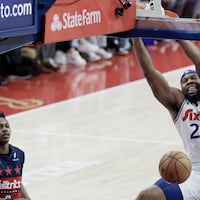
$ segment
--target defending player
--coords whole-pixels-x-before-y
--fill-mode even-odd
[[[181,91],[180,89],[169,86],[168,82],[160,72],[154,68],[151,58],[141,39],[136,37],[133,41],[136,55],[146,79],[151,88],[156,99],[167,108],[171,116],[183,142],[184,147],[190,158],[192,163],[192,171],[190,176],[183,184],[171,184],[167,183],[161,178],[148,188],[140,192],[136,199],[137,200],[195,200],[200,199],[200,129],[200,77],[200,51],[191,41],[181,41],[179,42],[186,54],[194,63],[196,70],[188,70],[182,74],[180,81],[181,85]]]
[[[24,156],[24,152],[20,149],[10,144],[9,143],[10,138],[11,134],[11,130],[8,122],[3,112],[0,111],[0,199],[12,200],[17,199],[21,199],[30,200],[30,198],[22,183],[22,174],[24,161],[25,157]]]

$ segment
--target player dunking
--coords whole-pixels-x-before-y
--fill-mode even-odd
[[[183,142],[184,147],[190,158],[192,163],[192,171],[190,177],[183,184],[171,184],[167,183],[161,178],[148,188],[140,192],[136,199],[137,200],[200,200],[200,50],[191,41],[179,41],[179,43],[187,55],[194,63],[196,70],[188,70],[184,72],[180,79],[181,89],[176,88],[169,86],[168,82],[160,72],[154,68],[151,58],[141,39],[139,38],[134,38],[133,41],[136,55],[142,70],[147,81],[150,86],[155,97],[169,112],[171,116]]]
[[[3,112],[0,111],[0,199],[10,200],[19,199],[29,200],[31,199],[29,196],[22,183],[22,174],[24,161],[25,157],[24,156],[24,152],[18,148],[10,144],[9,143],[10,138],[11,134],[11,129],[7,120]]]

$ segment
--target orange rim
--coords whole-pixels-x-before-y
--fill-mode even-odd
[[[175,18],[179,18],[179,16],[174,12],[167,10],[165,10],[165,15],[168,17]]]

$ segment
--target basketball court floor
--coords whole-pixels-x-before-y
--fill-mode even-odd
[[[126,56],[115,56],[110,60],[87,64],[86,68],[63,67],[60,71],[42,75],[23,81],[18,80],[10,82],[7,86],[0,87],[0,107],[7,114],[12,130],[12,136],[11,143],[25,150],[26,156],[23,181],[33,200],[43,199],[54,200],[129,200],[134,199],[139,191],[153,183],[159,177],[158,168],[158,161],[164,153],[170,150],[183,150],[181,142],[168,112],[154,98],[139,68],[133,52]],[[148,45],[148,49],[156,66],[166,77],[172,85],[179,87],[180,74],[187,68],[193,68],[192,64],[186,57],[178,46],[173,42],[161,43],[155,46]]]

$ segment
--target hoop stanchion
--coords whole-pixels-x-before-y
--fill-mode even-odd
[[[117,7],[122,7],[122,6],[119,0],[113,0],[115,1],[107,0],[93,0],[75,1],[71,1],[74,3],[69,3],[65,0],[57,0],[50,8],[45,15],[44,43],[49,43],[69,40],[77,38],[92,36],[97,35],[107,34],[131,30],[135,27],[136,15],[136,4],[134,0],[132,2],[130,8],[124,10],[123,16],[117,15],[115,11]]]

